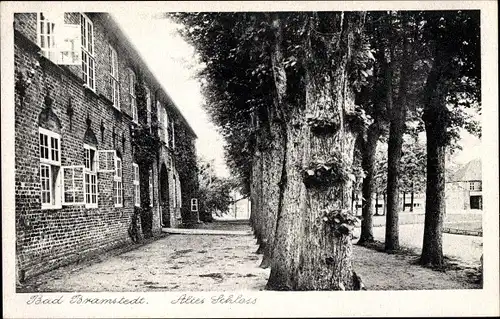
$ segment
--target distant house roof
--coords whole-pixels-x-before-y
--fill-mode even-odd
[[[463,166],[454,173],[452,175],[450,179],[451,182],[466,181],[482,181],[482,166],[481,159],[474,159]]]

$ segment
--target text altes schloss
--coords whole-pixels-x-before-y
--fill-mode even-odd
[[[176,298],[171,301],[172,304],[206,304],[204,303],[211,304],[256,304],[258,298],[251,298],[245,297],[241,294],[237,295],[230,294],[228,295],[220,294],[212,296],[208,299],[204,298],[196,297],[189,295],[183,294],[177,298]]]

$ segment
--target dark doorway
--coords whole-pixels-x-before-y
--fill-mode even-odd
[[[481,195],[478,195],[474,196],[470,196],[470,209],[482,209],[482,197]]]
[[[168,175],[168,171],[165,164],[162,164],[160,171],[160,179],[159,183],[160,187],[160,201],[161,219],[161,223],[162,227],[170,227],[170,219],[169,200],[169,196]]]

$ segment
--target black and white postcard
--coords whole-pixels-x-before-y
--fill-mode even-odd
[[[386,1],[194,2],[5,2],[1,3],[2,82],[2,200],[4,318],[241,317],[462,316],[499,315],[498,94],[498,38],[496,1]]]

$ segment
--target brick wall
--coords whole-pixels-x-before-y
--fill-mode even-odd
[[[146,84],[151,90],[153,104],[155,88],[154,83],[128,53],[130,49],[122,47],[116,35],[107,28],[107,14],[88,14],[94,25],[96,76],[96,91],[83,88],[80,66],[59,66],[40,56],[36,41],[36,13],[15,14],[15,74],[31,81],[23,95],[16,87],[15,98],[15,163],[16,239],[17,276],[26,278],[74,261],[80,258],[130,242],[128,230],[134,210],[133,167],[133,157],[130,127],[132,119],[125,81],[127,70],[131,67],[136,73],[141,73]],[[83,141],[86,130],[91,130],[97,138],[97,150],[116,150],[121,153],[123,166],[123,207],[113,207],[113,173],[97,172],[98,186],[98,208],[89,209],[82,205],[64,206],[60,209],[41,209],[39,141],[39,116],[46,107],[45,101],[48,96],[52,101],[50,110],[60,123],[61,145],[61,165],[83,165]],[[111,103],[108,77],[109,69],[108,46],[110,42],[117,51],[121,86],[121,111],[116,110]],[[152,165],[154,198],[152,225],[153,235],[160,232],[158,164],[156,159]],[[65,14],[65,22],[78,23],[79,15],[75,13]],[[170,156],[169,150],[165,147],[160,158]],[[169,173],[169,185],[173,182]],[[173,201],[173,193],[169,198]]]

